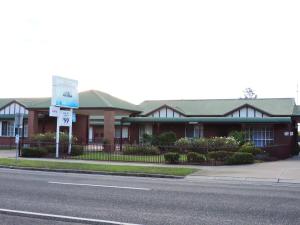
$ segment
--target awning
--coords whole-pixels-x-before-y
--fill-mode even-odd
[[[248,118],[226,117],[188,117],[170,118],[166,118],[146,117],[130,117],[126,118],[122,118],[124,122],[139,123],[151,122],[162,123],[191,123],[195,122],[200,123],[291,123],[291,118],[289,117],[275,117],[253,118]]]

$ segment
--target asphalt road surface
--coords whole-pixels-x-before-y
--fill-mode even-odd
[[[250,183],[206,181],[200,181],[181,179],[160,179],[129,177],[55,173],[46,172],[0,169],[0,225],[18,224],[27,225],[40,224],[45,225],[49,224],[58,225],[81,224],[123,224],[127,223],[134,224],[188,225],[207,224],[211,225],[242,224],[255,224],[300,225],[300,185],[292,184]]]

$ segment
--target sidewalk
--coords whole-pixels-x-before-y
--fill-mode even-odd
[[[289,159],[272,162],[268,162],[252,164],[248,165],[230,166],[204,167],[206,168],[202,167],[200,171],[186,177],[186,179],[196,180],[207,179],[230,180],[258,181],[282,182],[295,183],[300,183],[300,159],[299,155]]]
[[[295,183],[300,183],[300,156],[296,156],[289,159],[272,162],[268,162],[252,164],[248,165],[226,166],[208,166],[186,165],[177,165],[163,164],[147,163],[125,162],[99,161],[83,160],[61,159],[53,159],[31,158],[23,158],[29,160],[50,161],[57,162],[82,163],[94,164],[109,165],[123,165],[155,167],[177,167],[194,168],[200,170],[186,177],[187,180],[198,180],[200,181],[204,179],[219,180],[231,180],[254,181],[284,182]],[[0,153],[0,158],[14,158],[15,151],[5,151],[1,150]]]

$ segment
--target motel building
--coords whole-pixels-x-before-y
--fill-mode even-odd
[[[134,144],[140,143],[144,134],[156,135],[168,131],[172,131],[176,133],[177,138],[184,137],[192,138],[203,137],[226,136],[232,131],[247,131],[247,139],[253,142],[257,147],[277,149],[279,156],[288,157],[297,145],[298,135],[297,125],[300,120],[300,106],[296,106],[294,98],[236,99],[170,100],[154,100],[145,101],[138,105],[135,105],[100,91],[92,90],[79,93],[79,108],[75,110],[76,120],[73,124],[73,135],[77,137],[79,142],[84,144],[95,143],[101,143],[105,140],[111,144],[127,143]],[[14,145],[15,128],[14,123],[14,115],[19,112],[24,114],[23,127],[21,133],[25,140],[29,140],[35,133],[56,132],[56,117],[49,117],[49,108],[52,98],[0,98],[0,147]]]

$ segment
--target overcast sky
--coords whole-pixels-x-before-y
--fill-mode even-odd
[[[300,87],[300,1],[253,0],[219,1],[214,0],[200,1],[153,0],[145,1],[140,0],[132,1],[123,0],[93,1],[86,0],[78,1],[9,0],[0,2],[0,74],[1,80],[0,97],[34,97],[51,95],[51,78],[53,74],[79,80],[79,91],[97,89],[135,103],[148,99],[190,99],[213,98],[237,98],[242,96],[243,88],[252,87],[260,97],[296,97],[296,85],[298,79]]]

